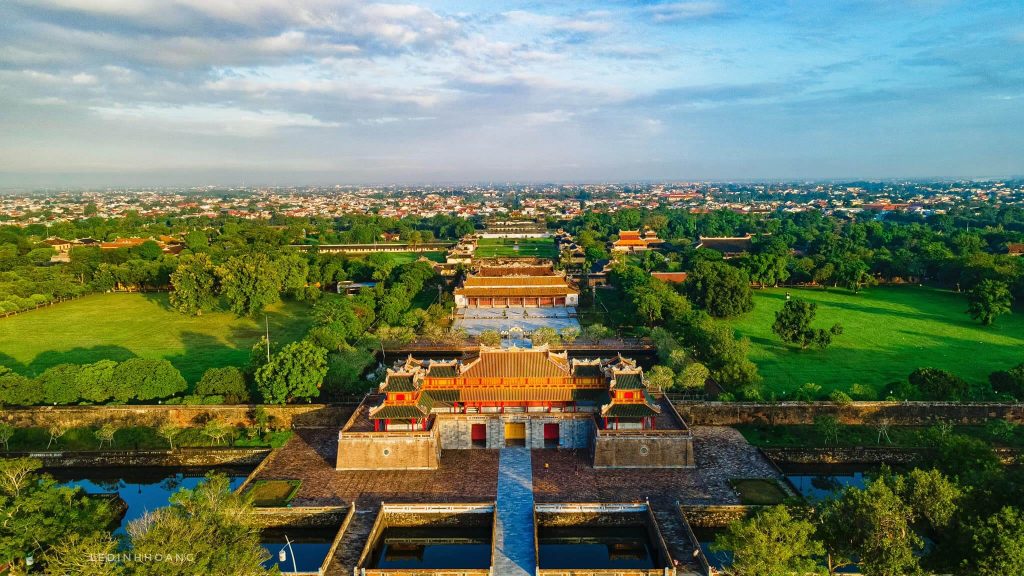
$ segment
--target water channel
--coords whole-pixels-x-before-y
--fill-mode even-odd
[[[127,510],[115,532],[116,536],[125,535],[128,524],[149,512],[168,505],[173,494],[182,489],[193,489],[204,481],[206,474],[213,472],[224,474],[228,477],[232,490],[241,485],[250,472],[251,468],[227,467],[201,468],[136,467],[132,468],[59,468],[43,470],[64,486],[79,487],[90,494],[108,494],[117,493],[127,505]],[[264,564],[269,567],[279,563],[282,572],[293,572],[295,567],[301,572],[316,572],[320,567],[338,530],[289,528],[264,530],[260,542],[270,555],[270,559]],[[285,562],[280,562],[280,551],[286,549]],[[286,536],[291,545],[287,547]]]

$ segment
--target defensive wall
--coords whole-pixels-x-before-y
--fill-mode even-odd
[[[29,457],[41,460],[44,467],[57,468],[102,467],[137,467],[145,466],[168,467],[253,466],[261,463],[271,451],[270,449],[218,448],[181,448],[174,450],[134,450],[3,452],[2,458]]]
[[[842,424],[873,424],[885,422],[893,426],[925,426],[943,422],[952,424],[971,425],[983,424],[992,419],[1002,419],[1019,424],[1024,423],[1024,404],[1000,403],[906,402],[857,402],[846,404],[839,404],[831,402],[789,402],[767,403],[713,402],[676,402],[675,407],[684,420],[691,426],[728,426],[744,424],[773,425],[806,425],[814,423],[815,418],[827,415],[835,416]]]
[[[200,426],[212,419],[231,426],[252,426],[255,405],[118,405],[114,406],[43,406],[8,408],[0,409],[0,421],[16,427],[47,427],[56,422],[71,427],[100,426],[108,421],[123,427],[134,426],[158,426],[169,421],[179,427],[191,427]],[[273,428],[339,428],[351,415],[356,406],[339,404],[307,404],[303,405],[263,405]]]

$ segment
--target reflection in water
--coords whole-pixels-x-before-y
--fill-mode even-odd
[[[369,567],[391,569],[485,569],[490,567],[491,549],[491,527],[467,527],[463,528],[421,527],[415,528],[393,527],[384,529],[374,548]]]
[[[540,527],[538,531],[539,565],[542,569],[638,569],[657,568],[652,547],[649,541],[646,527],[642,525],[613,526]]]
[[[282,572],[317,572],[326,558],[338,529],[308,529],[281,528],[264,530],[261,535],[261,543],[270,555],[270,559],[263,564],[269,568],[277,564]],[[279,554],[285,550],[285,561],[281,563]],[[287,542],[291,543],[289,547]]]
[[[819,501],[839,495],[843,489],[849,487],[864,488],[866,484],[877,471],[878,467],[870,466],[840,465],[783,465],[782,469],[787,478],[793,485],[808,501]]]
[[[88,493],[101,494],[117,493],[129,507],[115,534],[124,534],[128,523],[143,516],[147,513],[168,505],[171,495],[183,488],[193,489],[201,483],[208,472],[219,472],[227,475],[232,489],[237,488],[246,478],[248,470],[236,468],[185,469],[179,468],[101,468],[79,469],[65,468],[44,470],[64,486],[79,487]]]

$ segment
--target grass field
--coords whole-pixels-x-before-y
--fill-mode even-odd
[[[1024,315],[1019,312],[998,318],[994,326],[984,327],[965,314],[966,302],[963,296],[949,291],[916,287],[877,287],[856,294],[836,289],[787,289],[792,295],[819,304],[815,327],[827,327],[838,321],[845,331],[827,350],[801,350],[785,344],[771,332],[775,312],[784,305],[786,289],[754,290],[755,310],[729,322],[740,333],[752,340],[750,359],[757,363],[768,388],[778,393],[792,391],[808,381],[820,385],[826,393],[834,389],[846,390],[853,383],[868,385],[880,391],[890,382],[904,380],[917,367],[935,367],[951,371],[970,381],[984,382],[990,372],[1024,362]]]
[[[37,375],[50,366],[62,363],[89,363],[103,359],[122,360],[136,356],[168,359],[190,383],[196,382],[207,368],[233,365],[242,366],[248,362],[250,348],[264,332],[263,319],[239,318],[227,312],[206,313],[198,317],[184,316],[169,308],[166,294],[99,294],[29,312],[0,320],[0,364],[27,375]],[[267,311],[272,342],[280,344],[301,338],[311,325],[308,305],[289,302],[276,304]]]
[[[385,252],[381,253],[389,257],[398,265],[402,265],[416,261],[421,257],[425,257],[434,262],[444,262],[446,253],[438,251],[432,251],[430,252]],[[348,258],[359,258],[367,256],[369,254],[350,254]]]
[[[507,257],[523,257],[556,258],[557,254],[553,238],[524,238],[516,239],[494,238],[481,238],[475,253],[475,257],[482,258]],[[515,249],[518,244],[519,250]]]

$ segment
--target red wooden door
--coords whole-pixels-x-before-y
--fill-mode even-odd
[[[486,441],[486,424],[472,424],[471,429],[471,441]]]
[[[544,440],[559,440],[559,423],[545,423],[543,431],[544,435]]]

